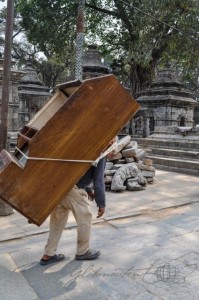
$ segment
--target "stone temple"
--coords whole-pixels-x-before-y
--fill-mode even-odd
[[[38,77],[36,71],[29,62],[23,71],[19,71],[14,68],[14,63],[13,61],[10,76],[10,88],[9,97],[8,120],[8,138],[7,147],[11,152],[15,150],[15,147],[17,142],[18,130],[23,127],[24,127],[35,114],[46,102],[49,98],[51,94],[48,87],[43,84]],[[3,59],[0,59],[0,93],[2,90],[3,63]],[[1,98],[0,103],[1,105]]]
[[[186,132],[191,132],[196,124],[196,120],[194,120],[194,111],[198,108],[199,104],[194,98],[194,95],[179,81],[175,72],[171,67],[171,65],[167,64],[158,73],[157,79],[153,82],[148,90],[144,90],[138,93],[136,99],[142,108],[137,114],[134,119],[134,135],[141,137],[146,137],[151,135],[159,137],[162,136],[166,137],[170,135],[175,135],[178,131],[186,134]]]
[[[199,102],[195,100],[193,94],[181,83],[179,81],[174,71],[169,64],[158,72],[157,79],[153,82],[148,90],[142,91],[138,94],[137,101],[141,104],[141,108],[132,120],[133,124],[133,137],[143,149],[147,150],[148,156],[147,158],[152,159],[155,167],[161,169],[166,169],[199,175],[199,147],[198,114]]]
[[[19,110],[19,122],[20,128],[24,127],[33,117],[37,112],[37,111],[41,109],[49,98],[51,94],[48,87],[45,86],[38,77],[36,70],[32,67],[31,63],[27,63],[27,64],[23,71],[25,72],[24,76],[21,78],[19,83],[18,90],[20,103]]]

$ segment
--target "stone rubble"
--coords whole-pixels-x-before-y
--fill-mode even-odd
[[[119,140],[117,148],[111,156],[107,159],[105,171],[105,181],[106,189],[108,190],[120,192],[126,190],[133,191],[142,190],[146,188],[147,183],[149,184],[153,183],[155,175],[155,169],[153,166],[153,160],[146,158],[147,154],[143,149],[139,148],[136,141],[131,141],[131,136],[127,135]]]

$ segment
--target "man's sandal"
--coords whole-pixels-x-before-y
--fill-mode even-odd
[[[100,254],[100,251],[94,250],[89,249],[85,254],[81,255],[76,255],[76,260],[90,260],[98,258]]]
[[[47,265],[53,263],[59,262],[65,259],[65,256],[62,254],[56,254],[52,256],[50,256],[50,258],[46,260],[42,259],[40,261],[40,265]]]

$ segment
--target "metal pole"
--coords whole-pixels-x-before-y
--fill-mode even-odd
[[[3,71],[2,90],[1,112],[0,141],[0,150],[4,149],[7,145],[7,121],[8,117],[9,97],[9,86],[10,80],[11,58],[12,36],[13,32],[14,12],[14,0],[7,0],[7,6],[6,27],[5,38],[4,59]],[[9,215],[13,213],[13,209],[2,201],[0,199],[0,216],[5,216]]]
[[[14,12],[14,0],[7,0],[7,8],[6,25],[5,40],[4,57],[3,70],[2,91],[1,112],[1,117],[0,138],[0,151],[1,149],[6,148],[7,142],[7,121],[8,117],[9,97],[9,88],[10,80],[11,58],[12,36],[13,32]]]
[[[76,57],[75,74],[75,78],[81,80],[82,80],[83,74],[83,63],[84,37],[84,16],[85,0],[79,0],[78,12],[77,23],[77,27],[76,46]]]

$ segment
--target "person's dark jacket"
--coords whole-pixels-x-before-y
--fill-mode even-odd
[[[105,207],[105,200],[106,202],[105,196],[105,192],[104,173],[106,161],[106,158],[104,157],[99,161],[97,166],[92,166],[83,176],[79,181],[77,184],[78,187],[84,189],[88,191],[92,183],[94,191],[95,199],[96,202],[98,207]]]

